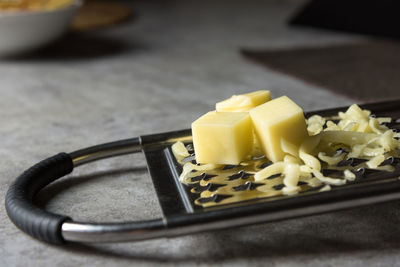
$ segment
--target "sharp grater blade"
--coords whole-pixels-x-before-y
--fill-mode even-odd
[[[252,178],[255,171],[261,169],[270,164],[265,158],[256,160],[252,166],[224,166],[223,171],[228,181],[227,183],[218,183],[214,182],[217,173],[206,171],[196,173],[191,179],[191,183],[187,185],[180,182],[179,177],[182,171],[182,165],[175,159],[170,146],[178,140],[182,140],[192,153],[191,133],[189,129],[178,132],[165,133],[157,136],[143,136],[143,142],[150,145],[144,147],[144,153],[147,160],[148,166],[159,200],[165,219],[171,226],[207,222],[231,220],[227,227],[279,220],[343,209],[400,199],[400,160],[399,153],[387,158],[381,165],[381,170],[371,170],[365,167],[365,160],[354,158],[344,160],[338,163],[337,168],[331,169],[324,165],[322,172],[333,177],[342,177],[344,169],[351,169],[356,176],[355,180],[341,186],[333,186],[331,191],[321,191],[322,187],[311,187],[305,182],[298,183],[302,190],[299,194],[293,195],[272,194],[269,196],[252,194],[262,184],[255,182]],[[386,126],[396,131],[400,130],[400,100],[395,101],[361,105],[361,108],[369,110],[378,117],[392,117],[392,122]],[[305,113],[306,117],[318,114],[324,117],[334,116],[340,111],[346,111],[346,107]],[[273,188],[278,191],[284,186],[278,177],[268,177],[273,183]],[[232,184],[229,189],[242,193],[240,197],[233,196],[225,191],[228,182]],[[183,161],[195,161],[195,157],[192,155]]]

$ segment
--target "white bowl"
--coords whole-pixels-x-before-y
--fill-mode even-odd
[[[77,10],[82,4],[82,0],[75,0],[75,2],[63,8],[49,11],[18,11],[14,12],[0,11],[0,56],[10,56],[28,52],[43,46],[59,38],[68,28]]]

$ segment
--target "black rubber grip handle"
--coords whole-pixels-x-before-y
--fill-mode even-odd
[[[18,177],[10,187],[7,193],[5,204],[8,216],[14,224],[24,232],[39,240],[54,244],[60,244],[64,243],[61,233],[61,224],[67,220],[71,220],[69,217],[44,211],[33,204],[33,198],[42,188],[61,177],[72,172],[73,168],[73,162],[69,154],[65,153],[61,153],[44,160],[31,167]]]

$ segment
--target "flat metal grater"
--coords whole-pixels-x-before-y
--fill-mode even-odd
[[[182,141],[191,150],[191,129],[185,130],[143,136],[90,147],[70,153],[60,153],[37,164],[26,171],[11,185],[7,193],[6,202],[7,213],[13,223],[23,231],[37,239],[50,243],[61,244],[68,242],[110,242],[135,241],[176,236],[289,219],[390,201],[400,199],[400,157],[398,153],[387,158],[382,164],[381,170],[373,170],[363,167],[363,160],[355,158],[344,160],[338,163],[335,169],[324,168],[322,173],[340,177],[343,168],[350,168],[356,175],[356,179],[344,185],[332,187],[331,191],[322,191],[317,187],[310,187],[306,183],[300,184],[302,191],[295,195],[286,195],[278,194],[270,196],[254,195],[251,192],[261,185],[251,179],[254,172],[270,164],[264,159],[257,159],[252,166],[225,166],[220,173],[200,172],[192,176],[189,184],[183,184],[179,179],[182,169],[182,164],[176,160],[170,146],[178,141]],[[77,222],[67,216],[51,213],[34,206],[32,199],[45,186],[71,172],[76,167],[100,159],[143,151],[164,217],[151,220],[116,223],[100,223]],[[392,122],[386,125],[395,131],[400,131],[400,100],[362,105],[363,109],[371,110],[378,117],[392,117]],[[305,113],[306,117],[316,114],[326,117],[334,116],[340,111],[346,111],[346,107]],[[213,182],[218,175],[225,175],[224,183]],[[278,191],[282,188],[282,183],[278,182],[272,186]],[[183,161],[196,160],[192,155]],[[236,192],[245,192],[238,198]]]

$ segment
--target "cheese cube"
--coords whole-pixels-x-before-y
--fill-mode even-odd
[[[236,165],[245,160],[250,153],[252,149],[253,140],[252,125],[250,117],[248,113],[234,112],[217,112],[213,111],[204,115],[192,123],[192,132],[194,148],[196,156],[196,162],[201,163],[228,164]]]
[[[216,108],[217,112],[247,112],[251,109],[270,100],[271,99],[270,95],[270,91],[265,90],[257,91],[245,94],[235,95],[230,98],[220,102],[216,103]],[[263,153],[259,142],[257,137],[253,132],[253,150],[251,153],[252,156],[258,157],[263,155]]]
[[[260,90],[262,91],[257,91],[250,93],[238,95],[234,95],[230,98],[220,102],[216,103],[216,111],[221,112],[246,112],[253,108],[270,100],[270,92],[266,90]]]
[[[306,123],[302,109],[295,103],[286,96],[282,96],[282,97],[274,99],[253,109],[249,112],[257,135],[261,143],[262,148],[266,155],[272,162],[282,161],[285,155],[281,147],[281,138],[288,142],[298,147],[299,147],[308,136],[306,125]]]

